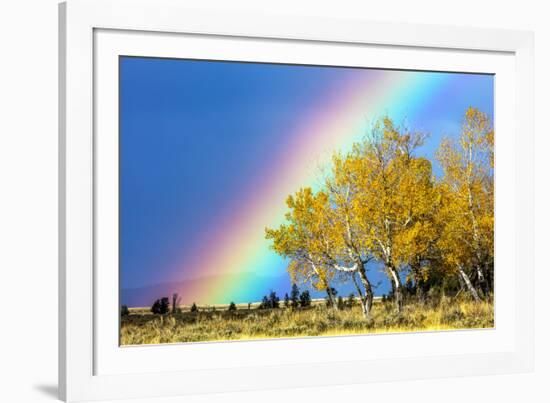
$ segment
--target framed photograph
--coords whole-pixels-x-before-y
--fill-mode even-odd
[[[60,5],[60,394],[66,401],[177,395],[283,387],[309,386],[530,371],[533,366],[533,34],[500,30],[195,11],[169,0],[73,0]]]

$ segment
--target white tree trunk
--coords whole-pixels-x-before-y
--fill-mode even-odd
[[[334,296],[332,292],[332,288],[331,288],[330,284],[328,284],[326,289],[327,295],[329,302],[331,308],[338,310],[338,307],[335,300]]]
[[[488,285],[482,268],[480,264],[476,264],[476,271],[481,289],[484,295],[483,294],[484,298],[486,295],[484,294],[488,293]]]
[[[371,285],[366,275],[365,269],[361,266],[359,269],[359,275],[362,283],[365,290],[365,295],[362,305],[363,309],[363,313],[366,318],[370,316],[371,311],[373,302],[373,294]]]
[[[479,302],[480,300],[479,294],[478,294],[476,289],[475,288],[472,284],[467,273],[463,270],[462,266],[458,265],[458,271],[460,275],[464,281],[468,290],[476,302]]]
[[[369,314],[369,310],[367,306],[367,302],[359,285],[356,279],[355,274],[354,272],[352,275],[352,279],[357,292],[362,310],[363,315],[366,319],[367,318]]]
[[[401,312],[403,307],[403,297],[401,280],[397,271],[393,266],[394,265],[387,265],[387,269],[391,275],[393,282],[394,286],[395,298],[397,312]]]

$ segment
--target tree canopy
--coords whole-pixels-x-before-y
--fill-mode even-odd
[[[331,285],[341,282],[353,282],[365,316],[369,315],[373,299],[372,285],[367,272],[367,262],[378,262],[392,284],[392,295],[398,312],[402,309],[405,296],[400,273],[407,272],[413,289],[424,293],[453,276],[477,300],[492,293],[494,212],[493,207],[494,133],[488,116],[475,108],[469,108],[464,115],[460,137],[456,140],[443,139],[435,156],[444,174],[438,179],[433,175],[431,160],[416,154],[428,135],[398,126],[388,117],[383,117],[374,124],[362,142],[354,144],[349,153],[335,153],[323,187],[316,193],[308,186],[287,197],[285,223],[274,229],[266,229],[266,236],[275,252],[289,260],[288,271],[293,282],[306,284],[318,290],[326,290],[329,302],[337,309]]]

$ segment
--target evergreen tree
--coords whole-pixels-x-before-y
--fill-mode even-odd
[[[291,307],[295,308],[298,307],[299,303],[300,293],[298,286],[296,284],[292,284],[291,293],[290,295]]]
[[[196,303],[193,303],[190,309],[190,312],[197,312],[198,310]]]
[[[230,302],[228,309],[228,311],[236,311],[237,309],[237,308],[234,302]]]
[[[300,298],[300,306],[303,307],[309,307],[311,304],[311,298],[310,294],[308,290],[304,290],[300,295],[299,300]]]
[[[275,291],[271,291],[269,295],[269,306],[272,310],[273,309],[279,308],[279,302],[280,300]]]
[[[151,312],[155,314],[164,314],[168,313],[169,309],[169,299],[166,297],[162,297],[164,298],[158,299],[156,300],[153,305],[151,309]]]
[[[264,296],[259,306],[258,305],[258,309],[268,309],[269,307],[269,300],[267,296]]]

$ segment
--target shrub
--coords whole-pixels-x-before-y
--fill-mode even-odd
[[[228,309],[228,311],[236,311],[237,309],[237,308],[234,302],[230,302]]]
[[[121,308],[121,316],[128,316],[130,313],[128,307],[126,305],[122,305]]]
[[[198,308],[196,304],[197,303],[193,303],[190,309],[191,312],[198,312]]]
[[[158,299],[156,300],[152,306],[151,311],[152,313],[157,314],[164,314],[168,313],[169,309],[169,299],[166,297],[162,297],[164,298]]]
[[[359,327],[356,321],[352,319],[344,319],[341,325],[343,329],[349,330]]]
[[[441,321],[442,323],[451,324],[459,324],[465,319],[465,315],[460,308],[460,306],[453,306],[447,305],[443,310]]]
[[[346,306],[342,297],[340,295],[337,300],[337,306],[339,310],[341,310],[345,309],[345,305]]]
[[[406,321],[403,315],[402,314],[397,312],[391,311],[391,312],[382,318],[381,324],[385,327],[397,327],[402,326],[404,325]]]
[[[321,320],[315,323],[315,329],[317,333],[322,333],[328,330],[329,326],[326,321]]]

